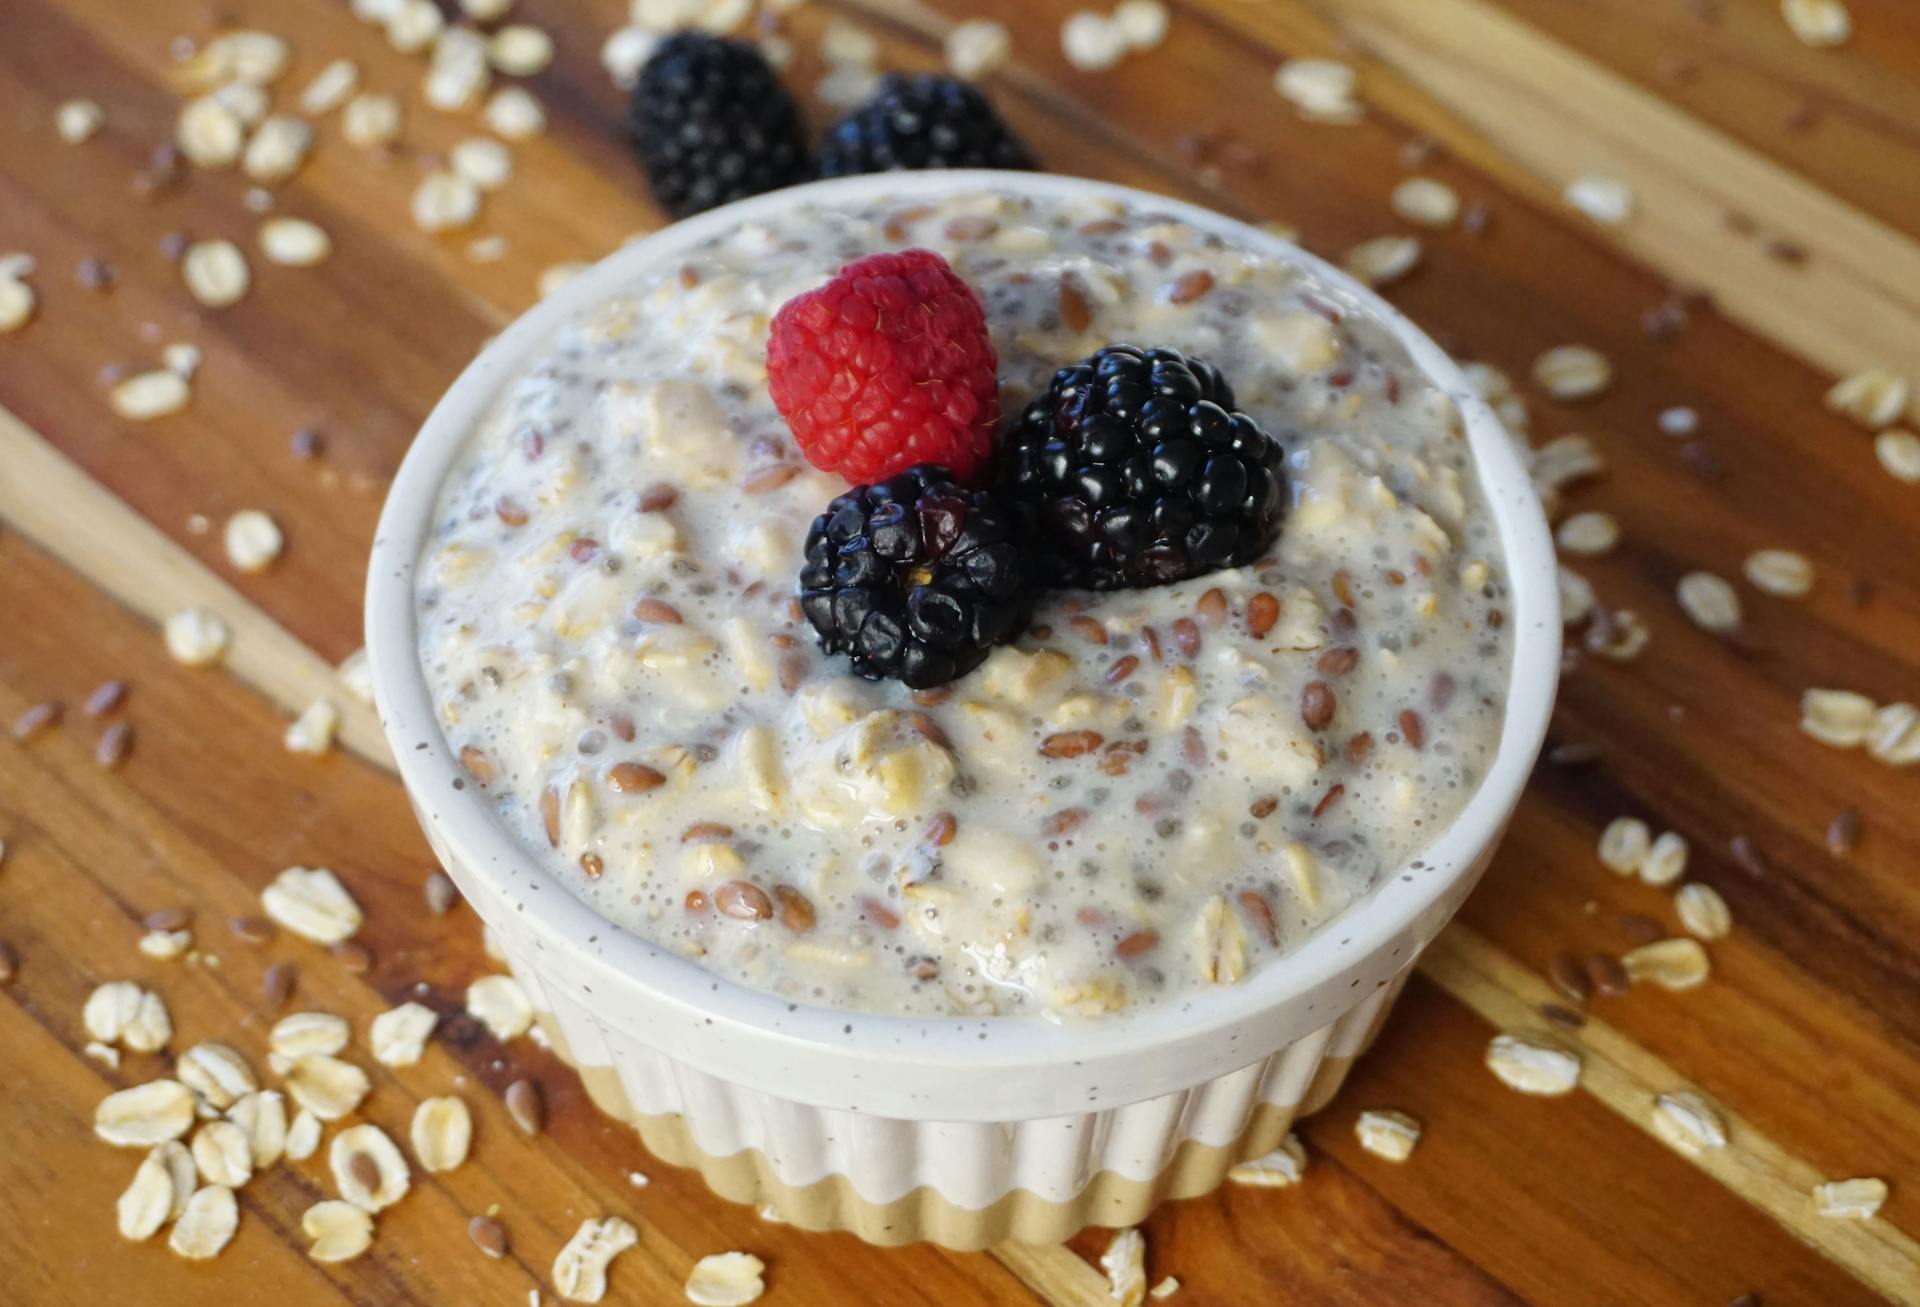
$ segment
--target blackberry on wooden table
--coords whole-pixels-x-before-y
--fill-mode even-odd
[[[802,610],[827,653],[847,653],[857,674],[870,679],[894,678],[916,689],[942,684],[977,667],[993,647],[1023,630],[1031,610],[1026,567],[1012,536],[1011,522],[990,492],[970,490],[956,483],[947,469],[923,463],[878,484],[859,486],[833,500],[808,530],[799,593]]]
[[[810,163],[801,119],[794,101],[760,52],[750,45],[697,32],[681,32],[663,42],[645,64],[630,99],[629,124],[654,197],[676,218],[809,179]]]
[[[1048,391],[1034,399],[1002,439],[999,492],[1034,545],[1033,561],[1040,583],[1100,590],[1168,584],[1255,560],[1272,544],[1284,511],[1283,447],[1236,407],[1232,389],[1215,367],[1175,350],[1117,344],[1058,371]]]
[[[872,97],[831,127],[822,149],[820,174],[827,177],[890,171],[972,167],[1029,170],[1037,166],[1033,156],[976,87],[952,78],[934,74],[894,75],[885,77]]]

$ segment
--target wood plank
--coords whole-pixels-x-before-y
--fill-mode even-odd
[[[1501,7],[1560,42],[1790,169],[1818,186],[1910,236],[1920,235],[1920,89],[1910,71],[1920,56],[1920,24],[1912,7],[1899,0],[1848,0],[1856,36],[1840,50],[1810,49],[1791,34],[1775,5],[1675,5],[1664,0],[1619,0],[1602,8],[1540,0],[1497,0]]]

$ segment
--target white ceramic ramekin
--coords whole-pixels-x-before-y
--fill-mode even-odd
[[[548,1032],[604,1110],[631,1122],[666,1161],[698,1167],[716,1191],[741,1202],[766,1203],[801,1227],[849,1229],[875,1243],[933,1240],[954,1247],[1063,1238],[1086,1224],[1129,1225],[1162,1198],[1208,1191],[1236,1160],[1274,1148],[1295,1116],[1322,1105],[1375,1032],[1414,960],[1475,885],[1503,831],[1543,738],[1557,679],[1560,626],[1551,540],[1514,445],[1450,359],[1403,317],[1350,277],[1274,237],[1204,209],[1116,186],[1047,175],[960,172],[879,175],[816,183],[713,210],[621,249],[524,315],[479,355],[432,413],[395,478],[372,552],[366,632],[379,710],[405,785],[432,845],[532,997]],[[1232,987],[1102,1019],[919,1019],[851,1013],[799,1005],[724,980],[597,917],[521,847],[470,788],[439,726],[416,654],[415,575],[443,477],[502,385],[568,319],[622,284],[728,226],[811,201],[915,200],[983,186],[1036,197],[1105,196],[1176,218],[1312,272],[1344,307],[1387,324],[1425,374],[1457,398],[1508,565],[1515,667],[1501,743],[1478,793],[1424,854],[1301,946]]]

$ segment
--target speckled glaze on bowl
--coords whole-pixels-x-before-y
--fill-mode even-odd
[[[1236,1161],[1275,1148],[1294,1118],[1325,1104],[1379,1027],[1416,957],[1459,907],[1492,856],[1542,742],[1557,682],[1560,628],[1551,539],[1513,443],[1452,362],[1412,324],[1356,281],[1286,242],[1208,210],[1101,182],[1020,173],[946,172],[859,177],[815,183],[715,209],[623,248],[529,311],[484,350],[433,411],[395,478],[372,551],[366,638],[381,718],[413,805],[438,857],[490,929],[493,946],[528,990],[547,1032],[603,1110],[631,1123],[663,1160],[699,1168],[714,1190],[807,1229],[845,1229],[881,1245],[923,1240],[969,1249],[1006,1239],[1056,1241],[1089,1224],[1130,1225],[1161,1199],[1209,1191]],[[613,290],[729,226],[807,202],[915,201],[981,187],[1041,198],[1106,197],[1187,222],[1239,246],[1308,270],[1344,308],[1386,324],[1424,374],[1457,399],[1507,564],[1514,674],[1498,751],[1477,793],[1423,854],[1291,953],[1263,964],[1241,984],[1095,1020],[910,1018],[812,1008],[735,984],[604,921],[530,857],[472,789],[442,733],[416,653],[415,574],[443,477],[500,389],[560,325]]]

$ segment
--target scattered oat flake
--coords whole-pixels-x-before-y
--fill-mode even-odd
[[[1620,531],[1616,520],[1608,513],[1596,511],[1588,511],[1575,514],[1564,520],[1556,530],[1556,541],[1562,551],[1582,556],[1599,556],[1610,552],[1618,542]]]
[[[1698,940],[1690,938],[1671,938],[1639,946],[1624,953],[1619,960],[1634,983],[1648,982],[1670,991],[1679,992],[1697,987],[1709,978],[1711,968],[1708,956]]]
[[[451,230],[470,225],[478,215],[481,197],[481,189],[469,178],[453,171],[439,170],[428,174],[414,194],[411,210],[414,222],[421,229],[430,232]]]
[[[959,23],[947,33],[944,43],[944,56],[948,69],[956,76],[969,81],[977,81],[1004,66],[1012,53],[1011,31],[1002,23],[988,19],[975,19]]]
[[[1653,840],[1637,869],[1640,879],[1646,884],[1662,887],[1675,883],[1685,874],[1690,851],[1688,842],[1676,832],[1666,831]]]
[[[1228,1181],[1256,1188],[1285,1188],[1291,1184],[1300,1184],[1300,1176],[1308,1174],[1308,1151],[1297,1134],[1287,1133],[1281,1145],[1270,1153],[1244,1161],[1226,1173]]]
[[[1121,0],[1112,13],[1112,22],[1118,27],[1133,51],[1142,52],[1153,49],[1163,41],[1170,27],[1170,12],[1162,0]]]
[[[210,94],[189,101],[183,106],[175,122],[174,141],[180,154],[197,167],[211,169],[228,168],[239,160],[245,143],[245,123],[221,100]]]
[[[496,91],[488,101],[483,112],[483,118],[489,129],[507,141],[521,141],[540,135],[546,127],[546,116],[537,99],[523,87],[509,86]]]
[[[389,1067],[412,1066],[420,1060],[427,1040],[431,1035],[438,1021],[437,1013],[421,1004],[409,1001],[376,1016],[370,1025],[369,1042],[375,1060]]]
[[[159,995],[128,981],[113,981],[96,987],[85,1002],[82,1013],[83,1025],[92,1038],[106,1044],[121,1044],[134,1052],[154,1052],[164,1047],[172,1037],[172,1024],[166,1004]]]
[[[110,1094],[98,1105],[95,1115],[95,1134],[105,1142],[121,1147],[149,1148],[183,1136],[194,1123],[196,1108],[193,1093],[177,1080],[162,1078]]]
[[[609,1264],[619,1253],[637,1244],[638,1233],[634,1226],[621,1218],[586,1219],[556,1257],[552,1270],[555,1291],[570,1302],[598,1303],[605,1294]],[[717,1296],[713,1307],[735,1302],[746,1303],[759,1296],[757,1291],[750,1297],[732,1299]],[[695,1266],[695,1280],[689,1280],[688,1297],[696,1303],[704,1300],[693,1297],[693,1286],[708,1258]],[[759,1259],[751,1259],[755,1264],[754,1277],[757,1285]]]
[[[1393,190],[1390,202],[1395,213],[1409,221],[1431,228],[1444,228],[1452,225],[1458,217],[1461,205],[1457,192],[1445,183],[1432,178],[1416,176],[1404,179]]]
[[[1722,895],[1711,886],[1701,882],[1691,882],[1681,887],[1675,896],[1675,906],[1682,925],[1691,935],[1703,940],[1715,940],[1724,938],[1730,933],[1732,925],[1731,911]]]
[[[294,1161],[307,1160],[316,1152],[321,1138],[322,1128],[320,1119],[310,1111],[303,1109],[296,1115],[288,1129],[285,1143],[284,1156]]]
[[[348,655],[336,668],[336,674],[342,685],[353,698],[362,703],[371,705],[374,701],[370,662],[364,646]]]
[[[350,1027],[345,1019],[333,1014],[317,1012],[302,1012],[288,1015],[276,1022],[269,1033],[270,1057],[284,1058],[286,1067],[301,1058],[314,1055],[333,1055],[345,1049],[350,1037]]]
[[[16,331],[32,317],[37,299],[32,287],[15,275],[0,275],[0,333]]]
[[[1888,430],[1877,434],[1874,443],[1875,456],[1885,471],[1899,481],[1910,484],[1920,484],[1920,436],[1904,430]]]
[[[218,1255],[232,1238],[238,1223],[238,1210],[232,1189],[219,1185],[208,1185],[195,1192],[170,1233],[169,1246],[177,1255],[193,1260],[209,1259]]]
[[[1692,407],[1676,406],[1664,410],[1656,417],[1656,425],[1663,435],[1679,438],[1691,435],[1698,431],[1700,424],[1699,414]]]
[[[1704,630],[1718,634],[1725,634],[1737,630],[1741,626],[1742,612],[1737,590],[1728,582],[1714,573],[1695,571],[1683,575],[1677,584],[1676,597],[1682,609],[1694,624]]]
[[[359,84],[359,70],[351,60],[341,58],[328,63],[313,79],[301,93],[299,102],[302,112],[314,117],[326,113],[345,103],[357,89]]]
[[[1157,1301],[1162,1301],[1172,1298],[1179,1290],[1182,1284],[1176,1277],[1169,1275],[1164,1277],[1149,1290],[1148,1297]]]
[[[1910,387],[1906,379],[1885,369],[1869,368],[1844,378],[1833,385],[1825,395],[1824,401],[1827,408],[1850,418],[1862,426],[1875,431],[1891,426],[1906,411],[1910,395]]]
[[[636,85],[641,71],[661,39],[658,33],[638,24],[617,29],[608,38],[601,49],[601,64],[618,88],[629,91]]]
[[[302,1231],[311,1242],[307,1255],[315,1261],[330,1263],[349,1261],[359,1256],[369,1248],[372,1240],[373,1220],[370,1214],[349,1202],[338,1200],[324,1200],[308,1208],[302,1217]]]
[[[1358,121],[1364,116],[1364,108],[1355,97],[1358,73],[1349,65],[1328,59],[1294,59],[1284,64],[1275,72],[1274,88],[1305,117],[1315,121],[1336,124],[1350,124]]]
[[[286,1073],[286,1088],[295,1103],[321,1121],[339,1120],[354,1111],[372,1088],[367,1074],[357,1066],[331,1056],[313,1055],[299,1058]]]
[[[346,141],[357,146],[370,147],[386,145],[398,138],[403,124],[400,103],[391,96],[380,94],[361,94],[347,104],[343,117],[342,131]]]
[[[1856,692],[1826,688],[1811,688],[1802,693],[1800,730],[1821,742],[1837,748],[1853,748],[1863,745],[1873,727],[1877,706],[1873,700]]]
[[[1537,385],[1555,399],[1562,402],[1573,402],[1597,396],[1611,384],[1612,368],[1606,357],[1590,347],[1579,345],[1563,345],[1545,351],[1534,362],[1531,375]]]
[[[172,1214],[174,1197],[172,1173],[160,1149],[156,1148],[140,1163],[128,1187],[117,1200],[117,1226],[122,1237],[134,1241],[144,1241],[156,1233]]]
[[[288,725],[283,738],[285,748],[290,752],[312,756],[324,755],[332,748],[340,720],[339,710],[331,703],[324,700],[316,700]]]
[[[1504,1033],[1491,1040],[1486,1056],[1486,1064],[1503,1083],[1521,1093],[1538,1096],[1557,1096],[1569,1093],[1578,1085],[1581,1068],[1580,1055],[1561,1046],[1528,1035]]]
[[[260,510],[242,510],[229,517],[224,529],[224,545],[229,562],[239,570],[249,572],[263,571],[278,558],[283,546],[283,535],[271,516]]]
[[[218,308],[230,306],[244,297],[250,285],[250,272],[244,256],[237,246],[228,240],[219,239],[195,242],[187,247],[181,265],[183,279],[194,298],[207,307]]]
[[[473,982],[467,990],[466,1009],[468,1014],[481,1022],[495,1038],[504,1042],[523,1036],[533,1022],[533,1008],[523,989],[513,977],[506,975],[491,975]]]
[[[55,116],[56,131],[64,142],[76,145],[84,143],[97,133],[105,122],[104,112],[96,102],[86,99],[72,99],[58,106]]]
[[[1380,287],[1396,282],[1412,272],[1419,264],[1422,254],[1422,244],[1417,238],[1409,236],[1386,236],[1363,242],[1349,249],[1343,256],[1341,262],[1346,271],[1369,286]]]
[[[214,1109],[224,1111],[245,1095],[258,1089],[258,1084],[253,1072],[238,1052],[226,1045],[213,1042],[202,1042],[190,1048],[177,1059],[175,1072],[178,1079]]]
[[[1632,875],[1639,871],[1649,851],[1652,842],[1651,833],[1646,823],[1630,816],[1613,819],[1601,834],[1597,855],[1604,866],[1620,875]]]
[[[1584,175],[1568,183],[1563,196],[1570,205],[1593,221],[1607,225],[1617,225],[1625,222],[1632,214],[1634,206],[1633,192],[1625,182],[1615,178],[1599,175]]]
[[[136,374],[117,383],[109,392],[109,405],[117,415],[134,421],[147,421],[176,413],[185,407],[190,397],[189,383],[173,369],[162,369]]]
[[[302,167],[312,147],[314,130],[303,120],[289,115],[275,114],[261,123],[249,141],[243,156],[242,167],[247,176],[257,182],[270,185],[287,180]]]
[[[488,47],[488,57],[494,68],[503,74],[522,77],[535,75],[545,70],[552,61],[555,47],[552,38],[544,29],[526,24],[514,24],[495,30]]]
[[[1875,1217],[1888,1197],[1889,1189],[1885,1181],[1878,1178],[1854,1178],[1827,1182],[1816,1186],[1812,1192],[1812,1200],[1817,1213],[1825,1218],[1866,1220]]]
[[[388,1135],[376,1125],[361,1123],[346,1128],[336,1134],[329,1147],[329,1165],[338,1191],[345,1200],[366,1212],[375,1213],[398,1202],[408,1191],[410,1184],[409,1171],[404,1157]]]
[[[260,896],[268,916],[282,927],[313,941],[329,945],[345,940],[358,931],[364,919],[361,910],[329,868],[310,869],[295,866],[284,869]]]
[[[1891,766],[1908,766],[1920,762],[1920,707],[1910,703],[1901,702],[1882,705],[1877,709],[1864,741],[1869,757]]]
[[[308,220],[288,217],[279,217],[263,222],[256,236],[263,254],[271,263],[292,267],[312,267],[324,261],[331,253],[331,239],[323,228]]]
[[[462,1100],[452,1096],[437,1096],[422,1100],[414,1112],[410,1129],[410,1136],[415,1155],[426,1173],[443,1173],[457,1169],[467,1158],[472,1132],[470,1111]]]
[[[1762,549],[1751,554],[1743,561],[1743,573],[1751,584],[1764,592],[1778,597],[1791,598],[1803,597],[1811,591],[1814,579],[1814,567],[1803,555],[1785,549]]]
[[[1843,45],[1850,39],[1852,29],[1850,13],[1842,0],[1781,0],[1782,16],[1792,32],[1803,44],[1816,48],[1831,48]]]
[[[1421,1135],[1421,1127],[1418,1121],[1406,1114],[1393,1109],[1370,1109],[1360,1113],[1354,1130],[1362,1147],[1368,1152],[1394,1162],[1404,1162],[1409,1158]]]
[[[1145,1239],[1137,1227],[1116,1230],[1099,1263],[1108,1277],[1110,1298],[1122,1307],[1141,1307],[1148,1288],[1145,1266]]]
[[[1659,1095],[1655,1100],[1650,1119],[1655,1133],[1679,1151],[1691,1156],[1706,1150],[1726,1147],[1728,1138],[1725,1120],[1703,1095],[1691,1090],[1681,1090]]]

